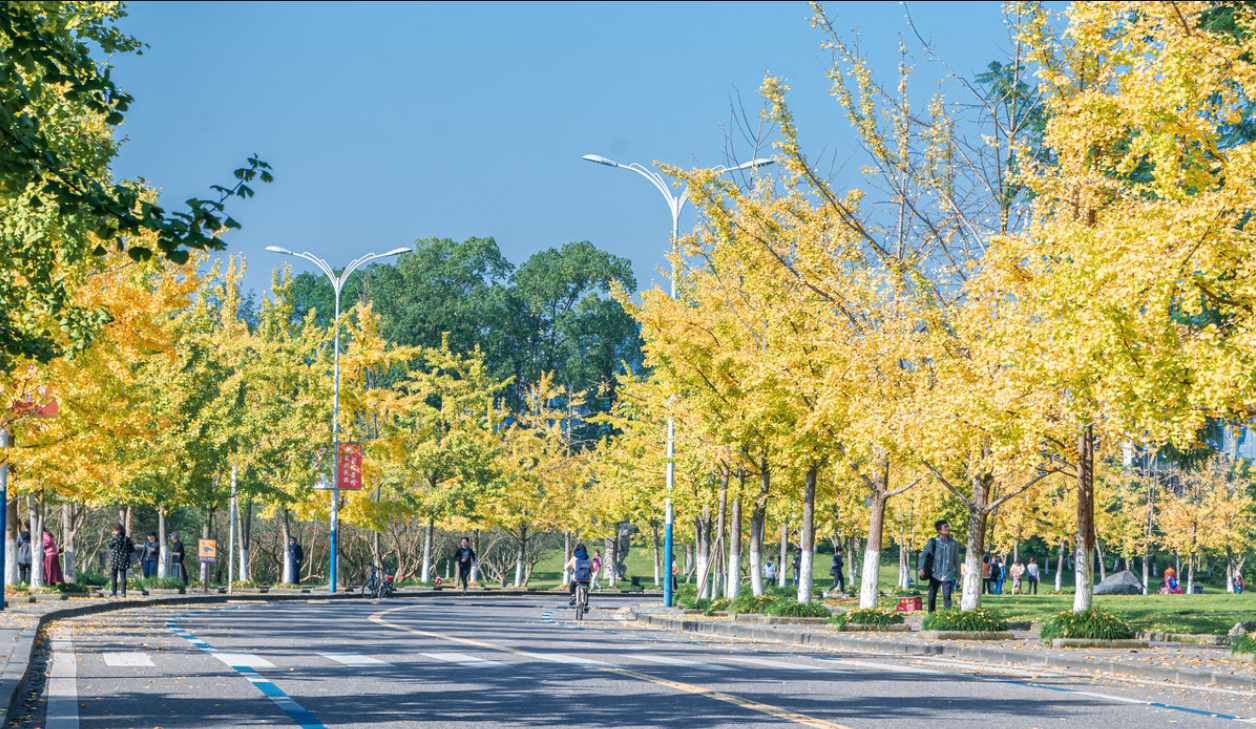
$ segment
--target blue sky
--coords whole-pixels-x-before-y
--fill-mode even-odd
[[[583,239],[633,261],[640,288],[661,285],[671,218],[662,196],[639,175],[582,161],[590,153],[630,162],[710,166],[726,163],[732,108],[739,100],[753,118],[759,110],[758,88],[766,73],[787,78],[804,144],[812,157],[857,167],[862,160],[825,76],[831,62],[803,2],[601,3],[262,3],[134,2],[120,26],[150,46],[143,56],[115,57],[115,81],[136,98],[121,132],[129,138],[113,168],[118,177],[143,177],[160,189],[167,205],[208,193],[254,152],[274,166],[276,182],[258,186],[257,198],[230,209],[244,227],[227,238],[231,252],[248,255],[247,287],[264,291],[274,265],[295,261],[263,251],[268,244],[313,252],[337,266],[367,252],[383,252],[425,237],[491,236],[516,266],[536,251]],[[859,29],[862,48],[891,82],[900,37],[912,48],[918,92],[931,93],[944,70],[924,60],[903,16],[905,7],[956,72],[970,76],[1006,54],[1007,37],[998,2],[947,3],[841,2],[826,5],[840,29]],[[681,221],[682,231],[696,223],[691,207]],[[737,155],[750,154],[737,140]]]

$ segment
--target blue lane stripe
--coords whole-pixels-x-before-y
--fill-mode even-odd
[[[254,668],[247,666],[230,666],[289,716],[301,729],[328,729],[314,715],[289,696],[271,681],[267,680]],[[178,627],[178,622],[184,618],[211,612],[213,610],[201,610],[175,617],[167,621],[167,627],[176,635],[201,650],[212,655],[218,652],[206,642],[200,640],[184,629]]]

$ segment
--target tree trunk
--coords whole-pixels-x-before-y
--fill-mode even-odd
[[[1186,582],[1185,593],[1189,595],[1193,594],[1193,580],[1195,572],[1197,559],[1197,555],[1188,555],[1187,579]]]
[[[1094,527],[1093,452],[1093,427],[1088,424],[1082,430],[1078,437],[1077,458],[1077,488],[1078,492],[1077,519],[1078,529],[1073,612],[1082,612],[1090,609],[1093,601],[1093,591],[1091,568],[1096,539]]]
[[[721,584],[723,576],[723,571],[727,562],[725,555],[727,548],[725,540],[725,522],[727,503],[727,495],[729,479],[729,472],[726,467],[721,469],[721,482],[719,494],[715,544],[718,552],[715,556],[715,564],[712,574],[712,595],[718,597],[721,593]]]
[[[814,506],[818,465],[812,464],[807,471],[804,490],[802,524],[800,530],[800,546],[802,551],[801,568],[799,576],[798,592],[797,599],[799,603],[809,603],[811,598],[813,578],[815,541],[814,536]]]
[[[1235,563],[1233,549],[1227,545],[1226,552],[1226,589],[1227,593],[1234,593],[1234,588]]]
[[[61,544],[63,551],[63,559],[62,570],[64,579],[68,582],[77,582],[76,536],[78,532],[73,503],[62,504],[62,528],[63,540]]]
[[[160,544],[159,553],[158,571],[157,576],[160,578],[165,578],[170,576],[170,555],[168,550],[167,527],[168,529],[166,511],[164,507],[157,508],[158,518],[158,539]]]
[[[1059,548],[1056,576],[1055,577],[1055,591],[1058,593],[1062,591],[1062,575],[1064,571],[1067,540],[1063,540]]]
[[[297,577],[294,572],[294,566],[289,548],[291,534],[290,530],[288,509],[281,509],[281,548],[283,557],[281,561],[282,567],[282,575],[281,582],[284,584],[293,584],[297,582]]]
[[[900,589],[907,589],[910,574],[909,555],[913,550],[907,545],[905,532],[900,531],[898,542],[899,552],[899,565],[898,580],[897,584]]]
[[[985,507],[987,496],[990,490],[992,477],[986,473],[973,479],[973,497],[969,511],[968,533],[966,548],[963,589],[961,599],[961,610],[966,611],[974,610],[980,607],[982,587],[982,561],[985,545],[987,511]]]
[[[570,572],[566,567],[571,558],[573,549],[572,540],[572,532],[568,530],[564,530],[564,544],[563,561],[564,567],[562,573],[560,585],[568,585],[570,582]]]
[[[710,584],[708,572],[711,552],[711,511],[709,505],[704,505],[699,515],[695,520],[696,566],[698,578],[697,592],[698,598],[703,599],[711,597],[708,591]]]
[[[1106,574],[1107,572],[1105,562],[1105,558],[1101,542],[1096,538],[1095,546],[1100,575],[1100,581],[1106,579]]]
[[[251,498],[245,500],[244,511],[238,516],[240,546],[238,575],[241,580],[252,580],[250,551],[251,537],[251,524],[253,508],[253,502]]]
[[[869,531],[864,553],[860,587],[860,609],[876,608],[879,582],[880,552],[882,543],[884,518],[887,497],[883,487],[879,487],[871,492]]]
[[[42,539],[43,529],[42,515],[37,508],[33,494],[28,499],[28,516],[27,520],[31,527],[32,564],[30,586],[33,589],[44,586],[42,570],[43,562],[45,558]]]
[[[658,588],[661,584],[660,546],[659,527],[657,519],[652,518],[651,523],[653,542],[653,568],[654,586]]]
[[[477,556],[472,564],[470,578],[470,583],[478,583],[478,568],[481,551],[481,534],[479,529],[472,530],[473,542],[473,550]]]
[[[752,592],[756,597],[764,594],[764,586],[762,576],[762,554],[764,543],[767,500],[770,486],[770,474],[765,457],[761,461],[760,484],[760,491],[752,508],[749,553],[749,564]]]
[[[513,584],[514,587],[522,587],[527,537],[527,527],[521,527],[517,553],[515,574]]]
[[[420,582],[431,582],[433,578],[433,553],[434,525],[434,518],[429,516],[428,522],[424,530],[423,552],[422,556]]]
[[[5,560],[4,585],[13,585],[17,583],[19,574],[17,564],[17,546],[16,541],[17,535],[22,529],[22,520],[19,511],[19,501],[16,497],[7,502],[6,509]]]
[[[786,587],[788,578],[789,566],[793,562],[789,560],[788,539],[788,519],[781,525],[780,548],[780,554],[778,574],[778,587],[782,588]]]
[[[740,496],[736,495],[733,500],[731,508],[729,529],[730,529],[727,569],[724,597],[730,600],[738,597],[740,586],[741,543],[741,535],[742,517]]]

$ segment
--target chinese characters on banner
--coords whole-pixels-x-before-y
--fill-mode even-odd
[[[357,443],[340,443],[338,447],[337,481],[336,488],[341,489],[362,489],[362,468],[363,446]]]

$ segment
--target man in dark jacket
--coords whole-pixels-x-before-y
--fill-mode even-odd
[[[293,569],[293,584],[299,584],[301,579],[300,573],[303,561],[303,550],[301,546],[294,536],[290,537],[289,551]]]
[[[147,536],[146,540],[142,546],[141,557],[142,573],[144,578],[156,577],[158,570],[158,565],[160,554],[160,546],[157,540],[157,535],[155,531],[150,531]]]
[[[182,578],[185,588],[188,584],[188,579],[184,565],[185,550],[178,531],[171,533],[170,555],[173,567],[177,569],[177,575]]]
[[[460,543],[460,547],[455,551],[454,558],[458,571],[458,578],[462,585],[462,593],[466,594],[468,586],[469,577],[473,566],[477,558],[475,551],[470,547],[468,537],[463,537]]]
[[[952,606],[951,595],[958,566],[958,544],[951,538],[949,525],[944,519],[934,523],[938,535],[930,540],[920,554],[921,578],[929,580],[928,597],[928,612],[935,612],[937,592],[941,589],[943,596],[943,605],[947,610]],[[931,562],[931,567],[926,572],[923,565]]]
[[[835,549],[831,570],[831,575],[833,579],[832,593],[836,594],[845,594],[846,591],[843,572],[844,568],[843,550],[839,547]]]

